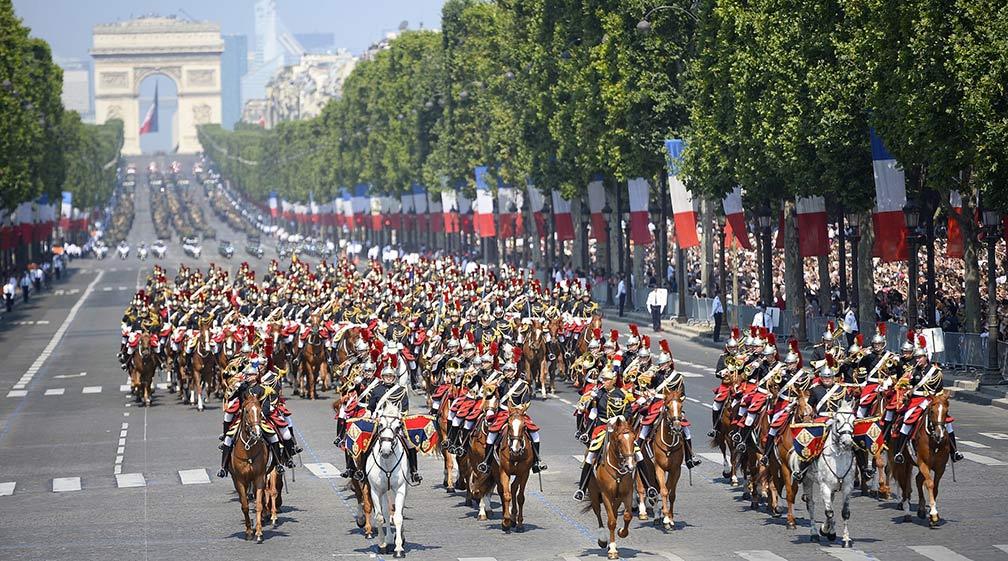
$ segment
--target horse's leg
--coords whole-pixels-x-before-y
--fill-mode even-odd
[[[805,501],[809,523],[810,537],[811,541],[816,542],[820,542],[820,538],[816,526],[815,503],[815,494],[813,490],[812,474],[806,472],[805,477],[805,482],[803,485],[803,494]]]
[[[938,512],[937,502],[937,498],[939,494],[939,484],[944,472],[944,463],[939,462],[932,471],[932,484],[931,493],[932,497],[931,508],[930,525],[933,527],[937,525],[940,519]]]
[[[655,481],[658,487],[659,497],[659,504],[654,505],[654,522],[656,526],[661,522],[667,531],[669,529],[666,524],[669,512],[667,504],[669,490],[667,481],[668,475],[656,456],[654,463],[654,467]]]
[[[929,507],[928,516],[929,524],[932,528],[938,524],[938,514],[936,501],[937,495],[934,477],[934,472],[931,470],[930,465],[923,460],[919,460],[918,465],[919,472],[918,479],[918,485],[919,497],[923,487],[927,489],[927,503]],[[924,503],[922,499],[920,502],[919,511],[923,510]]]
[[[245,521],[245,539],[248,540],[252,538],[252,531],[251,520],[249,514],[249,504],[246,484],[237,477],[233,477],[233,483],[240,500],[241,508]]]
[[[263,543],[263,534],[262,527],[264,495],[264,486],[265,488],[264,476],[260,476],[255,480],[256,521],[256,526],[255,530],[256,540],[259,544]]]
[[[608,558],[613,559],[618,559],[618,550],[615,542],[616,538],[617,516],[618,503],[611,499],[604,493],[602,493],[602,499],[606,509],[607,517],[608,539]],[[617,485],[613,482],[614,492]]]
[[[395,550],[393,556],[396,558],[401,558],[405,556],[404,547],[404,541],[403,524],[404,516],[403,514],[407,490],[405,482],[406,473],[402,471],[403,481],[395,495],[395,509],[392,515],[392,520],[394,524],[396,533],[395,542]]]
[[[848,523],[850,516],[850,508],[849,504],[851,495],[853,491],[853,478],[849,475],[841,481],[841,492],[843,501],[841,514],[843,521],[842,546],[846,548],[852,546],[852,541],[850,537]]]
[[[646,490],[640,473],[638,472],[634,478],[635,489],[636,489],[638,500],[638,520],[648,520],[646,500],[645,502],[646,494]]]
[[[877,474],[877,479],[878,499],[887,499],[891,492],[889,484],[889,467],[883,459],[881,451],[873,456],[873,460],[875,463]]]
[[[377,533],[378,549],[378,553],[382,554],[386,553],[387,540],[386,523],[386,518],[385,514],[388,508],[383,492],[376,491],[374,487],[371,487],[372,506],[374,521],[374,528]]]
[[[525,490],[529,473],[528,471],[523,471],[516,476],[512,489],[512,499],[516,505],[515,508],[516,513],[515,518],[515,524],[516,530],[520,532],[524,531],[524,522],[523,513],[525,498]]]
[[[509,531],[512,525],[512,502],[513,498],[511,486],[510,477],[502,467],[498,474],[498,482],[502,505],[502,518],[501,527],[505,532]],[[500,464],[504,464],[506,461],[502,456]]]

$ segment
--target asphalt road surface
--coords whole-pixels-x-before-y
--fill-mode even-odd
[[[116,361],[120,314],[154,262],[109,258],[103,261],[77,260],[70,265],[71,277],[0,321],[0,560],[266,559],[303,560],[383,558],[354,525],[355,502],[336,474],[343,464],[342,455],[332,444],[335,425],[329,397],[312,401],[290,398],[297,436],[305,448],[299,468],[288,474],[284,512],[276,529],[266,529],[264,545],[244,541],[242,516],[230,481],[215,478],[221,417],[216,403],[201,413],[159,390],[152,408],[135,407],[124,391],[126,380]],[[739,491],[720,478],[721,464],[705,442],[716,351],[674,338],[670,343],[679,369],[685,373],[690,397],[686,407],[704,463],[679,482],[675,529],[667,533],[635,519],[628,539],[618,542],[625,559],[791,561],[814,559],[867,560],[1008,561],[1008,490],[1008,411],[953,401],[958,439],[968,458],[946,474],[938,501],[943,524],[932,530],[921,519],[902,524],[895,503],[857,495],[851,504],[854,550],[808,543],[804,506],[798,504],[799,530],[788,530],[783,520],[749,510]],[[439,457],[420,458],[424,482],[408,494],[405,527],[408,558],[469,561],[603,559],[605,553],[597,547],[595,517],[571,499],[584,446],[573,439],[572,390],[563,386],[557,396],[535,402],[530,412],[542,428],[543,452],[550,469],[531,481],[525,511],[526,533],[502,533],[497,502],[491,521],[479,522],[460,496],[445,493]],[[140,179],[131,244],[154,241],[146,188]],[[207,211],[221,238],[230,235],[238,250],[233,267],[243,260],[243,240]],[[184,257],[175,239],[163,263],[172,273]],[[208,241],[199,267],[220,260],[214,241]],[[261,274],[273,251],[270,247],[264,260],[254,263]]]

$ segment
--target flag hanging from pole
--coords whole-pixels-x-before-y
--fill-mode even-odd
[[[552,199],[554,219],[554,227],[557,241],[566,241],[575,239],[573,222],[571,212],[571,205],[570,201],[564,198],[559,190],[552,190]]]
[[[739,245],[744,249],[751,250],[752,246],[748,235],[741,195],[741,186],[736,186],[730,193],[726,194],[723,200],[723,207],[726,219],[726,240],[729,240],[729,232],[733,234]]]
[[[950,215],[947,221],[947,238],[946,257],[953,258],[963,258],[964,254],[964,241],[958,219],[954,216]],[[954,213],[960,216],[962,215],[962,198],[959,190],[953,190],[950,194],[950,205]]]
[[[876,206],[873,218],[875,237],[873,253],[885,262],[899,261],[907,259],[907,246],[906,242],[907,230],[903,208],[906,203],[906,189],[904,172],[895,159],[886,149],[881,139],[872,128],[870,134],[874,178],[876,190]]]
[[[639,177],[628,181],[628,187],[630,218],[630,238],[635,244],[648,245],[654,242],[649,227],[649,212],[648,208],[649,198],[649,184],[645,178]]]
[[[685,143],[680,139],[665,140],[665,144],[669,157],[668,164],[669,168],[668,183],[675,227],[676,244],[681,249],[699,246],[699,241],[697,233],[696,215],[691,194],[686,188],[682,180],[680,170]]]
[[[156,81],[155,86],[155,90],[153,103],[149,109],[143,121],[139,130],[139,134],[154,133],[158,132],[158,85]]]
[[[802,257],[828,256],[827,216],[824,197],[818,196],[798,198],[796,203],[800,253]]]
[[[607,235],[605,218],[602,211],[605,206],[606,198],[602,175],[596,175],[588,185],[588,201],[591,219],[592,238],[600,242],[605,242],[607,239]]]
[[[476,228],[480,237],[492,237],[496,236],[496,228],[494,220],[493,195],[487,182],[485,176],[487,172],[487,166],[479,166],[475,168],[476,188],[476,205],[475,209],[476,213]]]

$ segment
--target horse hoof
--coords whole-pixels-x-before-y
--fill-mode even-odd
[[[367,540],[373,539],[374,535],[374,533],[372,532],[365,532],[363,535],[365,539],[369,539]]]
[[[938,526],[940,520],[938,515],[934,515],[929,517],[929,526],[930,528],[934,528]]]
[[[485,514],[479,514],[478,517],[478,521],[486,521],[488,520],[488,516]]]
[[[638,520],[645,521],[649,520],[649,518],[647,514],[645,513],[642,513],[638,514]]]
[[[723,471],[722,474],[722,478],[727,479],[730,477],[731,473],[726,471]]]
[[[674,525],[671,523],[665,523],[664,525],[663,523],[663,528],[666,532],[674,530]]]
[[[263,536],[259,535],[258,537],[257,535],[256,542],[258,544],[262,544],[263,542]]]
[[[454,493],[455,492],[455,488],[453,487],[446,487],[446,492],[450,494]]]
[[[603,540],[598,540],[597,542],[599,546],[599,547],[604,549],[608,547],[608,542]]]
[[[849,540],[842,542],[842,548],[852,548],[853,544],[852,540]]]
[[[365,525],[365,521],[362,516],[361,518],[356,519],[355,522],[358,528],[363,528]]]
[[[783,514],[783,513],[780,509],[776,508],[770,508],[770,513],[773,518],[780,518]]]
[[[796,523],[794,522],[789,522],[791,521],[787,522],[787,528],[793,530],[797,528]]]
[[[607,557],[609,559],[615,560],[620,558],[618,552],[615,552],[612,551],[608,552]]]
[[[405,556],[406,556],[404,551],[397,551],[393,553],[393,557],[396,558],[405,558]]]
[[[626,538],[628,535],[628,529],[621,529],[617,532],[617,536],[621,538]]]

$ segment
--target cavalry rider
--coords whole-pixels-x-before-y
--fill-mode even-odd
[[[469,418],[475,409],[478,414],[479,397],[483,384],[483,376],[481,370],[483,359],[482,353],[477,355],[473,332],[468,332],[462,346],[462,378],[458,389],[461,394],[454,399],[449,411],[449,420],[451,424],[447,435],[448,445],[448,450],[459,454],[467,444],[468,430],[472,429],[474,422]]]
[[[589,446],[582,467],[577,490],[574,495],[574,500],[579,501],[584,499],[592,469],[604,442],[606,430],[610,422],[620,417],[627,418],[634,396],[616,384],[616,374],[608,365],[599,375],[602,386],[595,389],[591,396],[591,406],[587,416],[591,423],[588,433],[589,437]]]
[[[243,370],[239,370],[229,381],[229,385],[233,386],[228,395],[224,410],[223,434],[218,438],[224,442],[219,446],[222,452],[221,468],[218,473],[218,477],[226,477],[229,471],[229,460],[234,441],[234,436],[238,430],[239,420],[238,414],[241,409],[246,393],[251,392],[259,396],[264,395],[264,390],[260,383],[260,358],[255,352],[249,356],[248,366]],[[294,464],[291,458],[284,458],[279,439],[275,433],[267,437],[268,446],[274,458],[278,471],[282,473],[284,466],[293,468]]]
[[[377,348],[362,362],[351,365],[348,375],[347,383],[350,387],[345,393],[336,418],[337,424],[335,446],[344,447],[345,463],[345,469],[341,474],[341,478],[351,478],[357,473],[357,466],[349,450],[345,448],[345,437],[348,420],[363,417],[368,413],[362,401],[367,400],[381,380],[376,375],[376,358],[382,352]]]
[[[390,410],[398,411],[401,418],[407,414],[409,409],[408,393],[406,388],[398,384],[397,357],[391,355],[381,371],[381,382],[372,392],[369,398],[367,409],[373,419]],[[408,462],[411,482],[415,486],[421,483],[422,478],[418,472],[418,451],[408,438],[402,439]]]
[[[494,451],[496,442],[500,432],[508,420],[509,415],[512,408],[527,408],[532,400],[533,391],[525,380],[517,376],[517,366],[521,359],[521,349],[514,346],[512,360],[507,361],[502,367],[504,380],[497,388],[497,410],[489,424],[484,457],[481,463],[477,465],[477,470],[483,473],[489,472],[489,461]],[[529,415],[525,411],[524,416],[524,424],[532,442],[533,458],[532,473],[538,473],[548,468],[541,461],[539,427],[534,423]]]
[[[758,360],[747,365],[749,372],[747,379],[750,391],[743,396],[739,411],[739,417],[735,423],[740,429],[738,436],[739,449],[743,452],[746,448],[746,442],[753,430],[757,419],[765,406],[769,396],[768,384],[772,381],[778,357],[775,334],[769,333]]]
[[[598,304],[592,301],[591,285],[587,284],[581,295],[581,299],[573,304],[571,308],[571,314],[576,317],[585,318],[592,318],[598,309]]]
[[[810,389],[808,402],[811,407],[816,422],[826,422],[832,417],[844,395],[844,389],[842,385],[836,383],[836,377],[838,373],[838,365],[832,354],[826,352],[822,363],[817,372],[817,381]],[[811,465],[812,460],[801,460],[799,469],[793,472],[792,477],[793,481],[797,482],[801,481],[807,468]]]
[[[899,436],[893,450],[897,451],[894,457],[895,462],[901,464],[905,462],[904,449],[913,432],[916,424],[929,405],[932,396],[943,391],[943,375],[939,366],[930,362],[926,347],[926,339],[922,336],[918,336],[918,345],[914,352],[916,363],[910,373],[909,378],[905,377],[900,380],[900,384],[908,384],[911,389],[911,394],[908,402],[900,412],[903,416],[903,422],[899,432]],[[951,458],[954,463],[963,459],[963,455],[958,452],[952,417],[947,415],[945,422],[951,449]]]
[[[667,392],[678,391],[685,397],[686,391],[684,377],[675,368],[668,341],[663,339],[659,343],[661,351],[655,358],[653,368],[638,376],[637,385],[640,425],[639,433],[636,440],[636,449],[643,449],[656,419],[664,410],[664,396]],[[693,453],[689,421],[683,415],[681,422],[684,440],[685,462],[688,469],[692,469],[702,463]],[[639,452],[638,461],[642,461],[643,457]]]
[[[776,439],[781,430],[789,426],[799,394],[807,390],[812,382],[811,373],[803,367],[802,359],[797,340],[791,339],[789,343],[789,351],[784,360],[785,368],[783,379],[786,380],[777,393],[771,416],[769,431],[762,452],[761,464],[767,465],[775,447]]]
[[[898,356],[886,350],[886,323],[878,322],[876,328],[876,332],[871,342],[871,352],[864,357],[861,362],[862,367],[866,369],[866,375],[862,385],[859,408],[857,414],[858,418],[863,418],[867,416],[871,407],[880,400],[880,392],[885,390],[891,378],[890,369],[899,363]]]
[[[719,359],[715,376],[721,381],[718,387],[713,389],[714,397],[711,409],[712,429],[707,435],[711,438],[715,437],[719,429],[721,412],[732,391],[731,386],[725,383],[724,379],[728,371],[735,371],[741,368],[742,357],[740,352],[740,331],[736,326],[727,340],[723,352]]]

